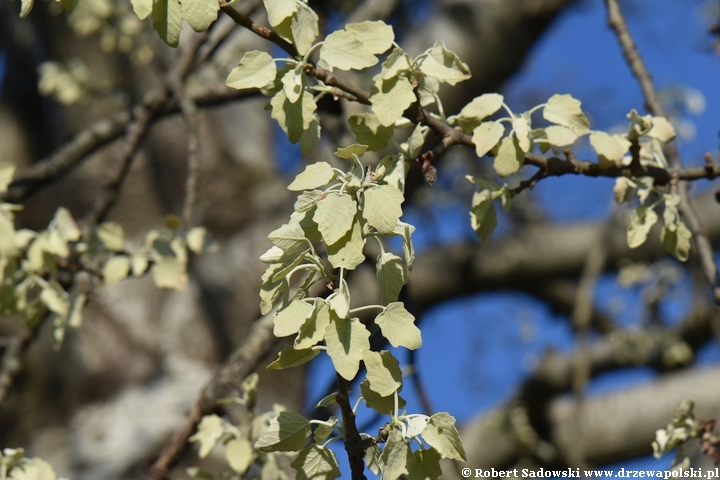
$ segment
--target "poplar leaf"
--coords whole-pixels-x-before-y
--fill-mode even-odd
[[[332,480],[341,476],[338,462],[333,451],[316,444],[299,451],[298,456],[290,465],[297,470],[296,480]]]
[[[268,428],[258,441],[256,442],[255,447],[262,452],[276,452],[274,451],[289,452],[299,451],[304,447],[311,430],[309,422],[301,415],[297,413],[285,412],[280,412],[279,416],[271,420]]]
[[[395,155],[390,155],[383,158],[379,163],[374,177],[379,184],[383,184],[393,186],[403,193],[404,190],[406,177],[410,167],[406,161],[404,155],[402,153]]]
[[[226,446],[226,453],[225,453],[228,464],[235,472],[241,474],[245,473],[252,463],[255,457],[252,445],[247,439],[241,437],[229,441]]]
[[[294,346],[296,350],[309,349],[323,340],[327,327],[331,322],[333,315],[328,304],[323,299],[317,298],[315,301],[315,307],[310,317],[300,328],[297,336],[294,342]]]
[[[444,458],[462,461],[466,461],[466,455],[457,430],[455,426],[455,418],[444,411],[431,416],[425,429],[422,434],[422,438],[440,454]]]
[[[112,286],[127,278],[130,271],[130,261],[128,257],[123,255],[119,255],[111,258],[106,262],[102,271],[104,283],[107,287]]]
[[[283,268],[283,264],[270,264],[261,278],[263,283],[262,283],[259,295],[261,299],[260,306],[261,314],[264,315],[270,312],[275,302],[283,290],[287,288],[287,283],[284,284],[284,279],[273,280],[273,276],[280,270]]]
[[[379,255],[376,268],[383,305],[387,305],[393,302],[397,301],[399,294],[407,280],[407,274],[401,258],[391,253],[386,252]]]
[[[381,457],[384,464],[384,468],[382,472],[382,480],[395,480],[401,476],[408,473],[407,466],[407,457],[410,451],[409,445],[405,440],[401,432],[396,429],[392,429],[389,435]]]
[[[301,65],[294,69],[290,70],[284,74],[281,80],[287,100],[293,103],[297,102],[304,90],[306,80],[304,72],[304,67]]]
[[[350,301],[350,294],[347,282],[343,281],[340,286],[327,300],[327,302],[331,310],[340,318],[348,318]]]
[[[152,10],[152,24],[161,39],[170,46],[177,47],[179,39],[180,32],[182,28],[182,15],[181,6],[178,0],[156,0]]]
[[[313,310],[313,305],[301,300],[296,300],[283,309],[276,313],[273,321],[274,325],[273,333],[277,337],[285,337],[297,333],[301,327],[310,316]]]
[[[73,12],[76,7],[78,3],[78,0],[60,0],[61,3],[66,12],[69,13]]]
[[[406,438],[410,439],[420,435],[425,428],[430,417],[422,416],[411,417],[407,422]],[[440,458],[438,454],[438,459]]]
[[[98,238],[106,249],[115,252],[120,252],[124,250],[127,237],[127,235],[123,227],[119,224],[115,222],[104,222],[98,226],[96,234]]]
[[[692,234],[682,221],[678,221],[675,230],[672,230],[666,226],[663,229],[661,233],[661,240],[668,251],[681,261],[687,261],[691,247],[691,242]]]
[[[411,59],[402,49],[395,47],[389,56],[382,64],[381,79],[386,80],[398,76],[400,73],[409,71],[411,68]]]
[[[545,133],[548,141],[551,145],[559,148],[563,148],[572,145],[577,140],[578,136],[571,128],[558,125],[553,125],[545,128]]]
[[[355,136],[358,143],[367,145],[370,151],[377,151],[386,147],[392,137],[394,129],[392,125],[386,126],[381,124],[377,116],[373,113],[362,113],[364,114],[351,115],[348,119],[350,127]]]
[[[359,221],[355,219],[351,229],[342,238],[332,245],[327,245],[327,251],[328,259],[334,268],[344,268],[348,270],[353,270],[365,261],[363,250],[365,244],[365,240],[362,236],[362,228]]]
[[[523,115],[519,115],[513,118],[512,123],[515,136],[522,151],[526,153],[530,151],[532,147],[532,142],[530,136],[531,127],[530,122],[530,118],[524,114]]]
[[[196,433],[187,440],[190,442],[198,442],[200,445],[199,458],[205,458],[212,451],[225,433],[223,421],[219,416],[213,414],[204,416],[198,425]]]
[[[309,156],[314,150],[320,141],[321,135],[321,127],[319,117],[315,114],[314,114],[309,126],[302,134],[299,141],[302,156],[305,157]]]
[[[334,244],[338,241],[350,230],[357,211],[357,207],[355,202],[350,195],[331,192],[324,198],[318,201],[317,205],[313,218],[326,244],[330,245]]]
[[[418,157],[425,142],[425,136],[429,130],[429,127],[419,124],[417,124],[407,141],[402,146],[406,152],[407,158],[414,159]]]
[[[69,211],[66,208],[62,207],[57,210],[50,227],[57,230],[63,240],[67,242],[74,242],[79,240],[81,236],[81,232]]]
[[[371,408],[377,412],[384,415],[394,415],[394,395],[383,397],[378,394],[371,389],[368,380],[363,380],[360,384],[361,395],[365,401],[368,408]],[[402,397],[398,396],[398,407],[399,409],[403,408],[406,404],[405,400]]]
[[[414,323],[416,318],[406,310],[402,302],[394,302],[387,305],[385,310],[376,317],[375,322],[380,328],[383,335],[389,342],[392,346],[396,348],[401,346],[413,350],[422,346],[422,339],[420,330]]]
[[[653,225],[657,222],[658,218],[657,214],[653,210],[643,206],[641,206],[634,210],[628,226],[627,235],[628,246],[631,248],[636,248],[642,245],[646,240],[649,232]]]
[[[318,424],[315,429],[313,433],[313,438],[316,444],[319,444],[323,442],[332,434],[334,430],[334,426],[325,424]],[[337,416],[331,416],[327,421],[333,423],[337,420]]]
[[[670,122],[666,118],[656,116],[652,118],[652,126],[646,135],[656,139],[663,143],[667,143],[674,139],[676,135],[674,128]]]
[[[487,244],[497,226],[497,215],[495,207],[493,204],[493,198],[492,193],[488,190],[482,190],[473,194],[472,206],[470,210],[471,224],[476,233],[482,240],[483,244]]]
[[[504,98],[501,94],[494,93],[484,94],[475,98],[463,108],[456,118],[464,130],[470,131],[475,129],[487,117],[497,112],[502,106]]]
[[[367,372],[367,378],[371,389],[383,397],[392,395],[402,387],[402,373],[400,369],[398,360],[387,350],[377,352],[369,351],[364,352],[363,359]]]
[[[182,0],[181,6],[182,12],[182,17],[187,20],[192,29],[197,32],[202,32],[208,29],[211,24],[217,19],[219,8],[219,2],[216,0]]]
[[[226,81],[227,86],[238,89],[261,88],[266,86],[275,79],[277,72],[277,67],[271,56],[265,52],[254,50],[244,54],[237,67],[233,68]]]
[[[326,328],[325,339],[327,348],[327,352],[331,359],[336,371],[344,378],[350,381],[355,377],[359,368],[359,362],[362,360],[364,352],[370,349],[370,345],[369,341],[370,333],[362,323],[356,318],[351,319],[343,318],[337,318]]]
[[[409,478],[420,480],[435,480],[442,475],[442,470],[440,466],[441,455],[434,449],[419,449],[414,452],[408,454],[408,463],[407,465]]]
[[[368,146],[363,144],[354,144],[347,147],[342,148],[338,148],[335,153],[336,156],[343,159],[352,159],[354,156],[361,157],[365,152],[368,148]]]
[[[345,30],[349,32],[372,54],[380,54],[386,52],[392,45],[395,38],[393,28],[382,21],[366,21],[359,23],[350,23],[345,26]]]
[[[503,125],[497,122],[492,121],[490,122],[483,122],[473,130],[472,140],[476,147],[476,153],[478,157],[482,157],[495,147],[504,135],[504,129]]]
[[[403,252],[408,270],[411,271],[414,263],[415,253],[411,237],[412,233],[415,231],[415,227],[409,224],[399,221],[394,230],[393,235],[400,236],[403,238]]]
[[[75,328],[79,328],[82,324],[82,314],[87,298],[85,294],[78,294],[72,299],[70,307],[68,314],[68,326]]]
[[[377,57],[370,52],[356,37],[354,33],[343,30],[339,30],[332,33],[325,38],[323,45],[320,50],[319,57],[329,65],[335,68],[346,70],[354,69],[359,70],[370,67],[378,63]]]
[[[302,93],[299,100],[294,103],[289,100],[283,90],[279,90],[272,98],[270,104],[272,109],[271,116],[275,119],[286,134],[291,143],[296,143],[301,139],[303,132],[309,128],[311,123],[314,119],[314,113],[317,107],[312,95],[306,91]]]
[[[321,350],[313,350],[312,348],[296,349],[287,344],[279,354],[278,358],[267,366],[267,370],[280,370],[301,365],[311,360],[319,354]]]
[[[45,306],[51,311],[62,317],[67,317],[70,307],[70,302],[68,294],[64,291],[60,285],[55,282],[52,282],[43,288],[40,294],[40,299]]]
[[[319,33],[318,23],[319,19],[317,14],[303,2],[297,2],[297,9],[292,16],[291,29],[294,42],[300,55],[305,55],[312,46]]]
[[[581,102],[570,95],[566,94],[565,95],[555,94],[548,101],[543,110],[543,117],[547,120],[558,125],[561,125],[569,128],[579,135],[585,134],[589,131],[590,125],[586,117],[581,110]]]
[[[381,79],[372,86],[370,100],[374,112],[382,125],[389,126],[402,116],[403,112],[416,100],[412,85],[408,79],[404,77],[395,77],[385,80]]]
[[[329,394],[322,399],[316,404],[315,408],[325,408],[329,406],[336,401],[336,398],[338,394],[337,392],[332,392],[334,393]]]
[[[318,187],[324,186],[332,180],[334,176],[334,172],[331,166],[326,162],[317,162],[306,167],[304,171],[297,175],[292,183],[287,188],[292,191],[296,191],[311,190]]]
[[[371,445],[365,452],[364,458],[366,467],[376,475],[380,475],[381,471],[384,467],[381,459],[382,451],[378,445]]]
[[[290,223],[284,224],[279,228],[275,230],[268,235],[268,239],[276,246],[283,250],[286,255],[292,255],[301,251],[307,247],[307,243],[304,235],[305,235],[303,230],[299,223],[291,221]]]
[[[132,5],[135,13],[139,18],[139,19],[144,20],[152,12],[153,6],[153,0],[131,0]]]
[[[435,103],[436,103],[436,99],[440,86],[440,81],[435,77],[427,75],[419,71],[416,70],[412,72],[412,78],[417,84],[416,90],[419,97],[420,103],[421,106],[426,107]]]
[[[663,214],[663,220],[665,224],[665,227],[672,231],[676,229],[677,225],[680,220],[678,209],[681,200],[679,194],[668,194],[665,199],[665,208]]]
[[[8,187],[12,182],[14,174],[16,168],[14,164],[9,162],[0,162],[0,194],[3,194],[7,192]]]
[[[31,11],[33,7],[34,1],[35,0],[21,0],[21,7],[20,18],[23,18],[27,16]]]
[[[402,213],[401,203],[405,200],[402,192],[393,186],[389,185],[379,185],[379,186],[366,189],[362,196],[362,214],[366,221],[379,232],[385,235],[392,235]]]
[[[504,177],[517,172],[524,163],[524,154],[518,143],[517,137],[507,137],[502,140],[493,164],[494,169],[499,176]]]
[[[458,82],[466,80],[471,77],[470,71],[467,65],[459,59],[455,53],[446,49],[444,42],[438,41],[421,62],[420,67],[420,71],[441,81],[454,86]]]
[[[306,191],[299,195],[294,205],[294,211],[300,213],[307,212],[315,208],[318,200],[320,196],[321,196],[325,193],[320,190],[309,190],[311,191]]]
[[[598,155],[599,164],[601,168],[606,168],[620,165],[624,156],[628,151],[631,144],[623,135],[610,135],[601,131],[595,131],[590,134],[590,142]]]
[[[182,290],[187,286],[188,278],[186,270],[186,263],[177,258],[176,257],[162,257],[156,261],[151,270],[153,280],[158,288],[166,288],[178,290]]]
[[[268,21],[272,27],[276,27],[282,23],[286,19],[292,16],[297,10],[300,3],[295,0],[263,0],[268,16]]]
[[[13,468],[9,476],[9,480],[56,480],[56,476],[50,464],[45,460],[38,458],[32,458],[23,462],[22,466]]]

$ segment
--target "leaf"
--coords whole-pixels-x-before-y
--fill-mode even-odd
[[[363,192],[362,214],[366,221],[379,232],[385,235],[392,235],[402,213],[401,203],[405,200],[402,192],[393,186],[387,185],[378,185],[377,187],[369,188]]]
[[[410,451],[409,445],[405,440],[401,432],[396,429],[391,430],[383,450],[382,459],[384,466],[382,473],[382,480],[395,480],[404,474],[408,474],[407,465],[407,457]]]
[[[134,12],[138,16],[140,20],[144,20],[152,12],[153,6],[153,0],[131,0]]]
[[[292,191],[298,191],[309,190],[326,185],[328,183],[333,179],[335,174],[330,164],[323,162],[317,162],[306,167],[304,171],[297,175],[292,183],[287,188]]]
[[[407,465],[409,478],[420,480],[435,480],[442,475],[442,470],[440,466],[441,457],[435,449],[419,449],[414,452],[408,454],[408,463]]]
[[[316,444],[319,444],[323,442],[333,433],[334,429],[334,423],[338,418],[332,415],[327,421],[333,423],[333,425],[323,424],[318,424],[313,433],[313,438]]]
[[[323,299],[317,298],[315,301],[315,307],[312,314],[308,320],[302,325],[294,342],[294,346],[296,350],[308,349],[323,340],[325,332],[333,317],[328,304]]]
[[[502,95],[495,93],[488,93],[475,98],[462,109],[456,118],[465,131],[471,131],[481,124],[482,120],[497,112],[502,106],[504,99]]]
[[[197,442],[200,444],[199,457],[204,458],[208,456],[223,436],[225,432],[223,421],[220,417],[214,414],[204,416],[198,425],[196,433],[187,440],[190,442]]]
[[[40,299],[47,307],[51,311],[62,317],[67,316],[70,306],[69,296],[57,282],[51,282],[43,288],[40,294]]]
[[[130,271],[130,262],[129,257],[122,255],[111,257],[105,264],[102,271],[104,283],[107,287],[112,286],[127,278]]]
[[[653,210],[643,206],[641,206],[634,210],[628,226],[627,235],[628,246],[631,248],[636,248],[642,245],[646,240],[649,232],[653,225],[657,222],[658,218],[657,214]]]
[[[466,80],[471,77],[470,71],[467,65],[461,61],[455,53],[446,49],[444,42],[438,41],[423,59],[420,64],[420,71],[439,80],[454,86],[458,82]]]
[[[282,77],[281,81],[287,100],[292,103],[296,103],[300,97],[304,90],[306,79],[304,72],[304,67],[301,63],[297,68],[287,71]]]
[[[173,47],[177,47],[179,39],[180,32],[182,28],[182,15],[181,6],[178,0],[156,0],[151,14],[153,28],[156,30],[160,38],[167,44]]]
[[[325,339],[327,347],[327,352],[331,359],[336,371],[347,380],[352,380],[355,376],[359,368],[359,362],[362,360],[364,352],[370,349],[370,345],[369,340],[370,334],[364,325],[356,318],[351,319],[343,318],[337,318],[326,328]]]
[[[74,242],[79,240],[81,236],[81,232],[69,211],[65,208],[61,207],[57,211],[51,223],[51,228],[56,229],[64,241],[69,242]]]
[[[297,457],[290,465],[297,470],[296,480],[332,480],[341,476],[338,462],[332,450],[318,445],[312,445],[299,452]]]
[[[382,21],[366,21],[359,23],[351,23],[345,25],[345,30],[349,32],[372,54],[380,54],[386,52],[392,45],[395,38],[393,28]]]
[[[378,256],[376,268],[383,306],[397,301],[400,292],[407,281],[407,274],[401,258],[391,253],[385,252]]]
[[[394,129],[392,125],[386,126],[381,124],[377,116],[373,113],[363,113],[349,116],[348,121],[351,129],[355,136],[358,143],[367,145],[370,151],[377,151],[386,147],[392,137]]]
[[[202,32],[208,29],[211,24],[217,19],[220,6],[218,0],[182,0],[181,7],[182,17],[187,20],[192,29],[197,32]]]
[[[610,135],[601,131],[595,131],[590,134],[590,142],[598,155],[599,163],[601,168],[606,168],[620,165],[631,144],[623,135]]]
[[[574,131],[566,127],[558,125],[553,125],[545,128],[545,134],[550,145],[560,148],[567,147],[571,145],[577,140],[578,136]]]
[[[76,7],[78,3],[78,0],[60,0],[61,3],[66,12],[69,13],[73,12]]]
[[[167,288],[171,289],[182,290],[187,286],[188,278],[186,270],[186,263],[177,258],[168,256],[158,259],[151,268],[152,276],[154,282],[158,288]]]
[[[423,440],[438,451],[442,458],[446,458],[463,461],[467,461],[465,452],[457,430],[455,426],[455,418],[444,411],[431,416],[425,429],[422,434]]]
[[[97,229],[97,236],[105,248],[111,251],[118,252],[124,251],[127,235],[123,227],[119,224],[115,222],[106,222],[99,225]]]
[[[297,2],[297,9],[292,16],[291,29],[294,42],[300,55],[305,55],[312,46],[319,33],[319,29],[318,25],[319,19],[317,14],[303,2]]]
[[[313,216],[313,220],[317,223],[320,232],[326,244],[332,245],[338,241],[351,229],[357,210],[357,206],[355,202],[349,194],[340,194],[336,192],[331,192],[324,198],[318,201],[316,210]]]
[[[384,415],[394,415],[394,395],[382,397],[371,389],[370,388],[368,380],[363,380],[360,384],[361,395],[365,400],[367,407],[371,408],[377,412]],[[403,408],[406,404],[405,400],[401,397],[398,397],[398,409]]]
[[[82,324],[82,312],[86,302],[87,298],[85,294],[78,294],[72,298],[70,308],[68,314],[68,326],[75,328],[79,328]]]
[[[531,127],[530,122],[530,117],[524,114],[513,117],[512,121],[513,131],[520,147],[523,152],[528,153],[532,148],[532,142],[530,136]]]
[[[280,338],[295,334],[306,321],[313,312],[314,306],[304,301],[298,300],[291,303],[286,307],[276,313],[273,320],[274,324],[273,332],[275,336]]]
[[[416,99],[411,83],[406,77],[394,77],[386,80],[381,79],[375,83],[371,90],[370,102],[372,103],[372,109],[383,126],[390,126],[401,117],[403,113]]]
[[[365,261],[365,255],[362,253],[365,245],[365,240],[362,236],[362,228],[357,218],[353,222],[351,230],[335,243],[331,245],[327,245],[327,251],[328,259],[334,268],[344,268],[348,270],[353,270]]]
[[[368,351],[364,352],[363,359],[367,372],[367,379],[371,389],[383,397],[391,395],[400,390],[402,386],[402,373],[400,369],[398,360],[387,349],[380,352]]]
[[[277,451],[286,452],[300,451],[304,446],[311,431],[310,423],[301,415],[297,413],[285,412],[280,412],[279,416],[271,420],[268,428],[255,445],[255,448],[263,452],[273,452]]]
[[[547,102],[543,110],[543,117],[550,122],[567,127],[579,135],[585,134],[589,131],[590,125],[586,117],[581,110],[581,102],[570,95],[566,94],[565,95],[555,94]]]
[[[393,186],[403,193],[404,190],[405,180],[410,167],[406,161],[404,155],[402,153],[395,155],[390,155],[383,158],[378,165],[374,177],[379,184],[384,184]]]
[[[352,159],[354,156],[361,157],[369,147],[367,145],[359,144],[354,144],[347,147],[342,148],[338,148],[335,153],[336,156],[343,159]]]
[[[406,310],[402,302],[392,302],[375,318],[375,322],[380,328],[382,333],[392,346],[396,348],[401,346],[409,349],[414,350],[422,346],[422,339],[420,330],[414,323],[415,317]]]
[[[274,245],[283,250],[284,253],[289,256],[293,255],[307,248],[307,242],[305,237],[305,233],[299,223],[292,221],[291,222],[283,225],[269,234],[268,238]]]
[[[0,194],[6,193],[8,188],[12,181],[16,167],[14,163],[4,162],[0,162]]]
[[[316,404],[315,408],[325,408],[329,406],[336,401],[336,398],[338,394],[337,392],[334,392],[324,397]]]
[[[408,270],[411,271],[414,263],[415,253],[411,237],[412,233],[415,231],[415,227],[409,224],[399,221],[394,230],[394,235],[403,237],[403,251],[406,265]]]
[[[299,3],[295,0],[263,0],[268,16],[268,21],[272,27],[276,27],[289,17],[291,17],[297,10]]]
[[[666,227],[663,228],[661,234],[661,240],[668,251],[681,261],[687,261],[691,247],[691,242],[692,234],[682,221],[679,220],[674,231]]]
[[[319,354],[321,350],[313,350],[312,348],[296,349],[287,344],[279,354],[278,358],[267,366],[267,370],[280,370],[297,366],[308,362]]]
[[[381,471],[384,467],[381,459],[382,451],[378,445],[371,445],[365,452],[364,458],[366,467],[376,475],[380,475]]]
[[[517,172],[524,163],[524,155],[518,143],[517,137],[507,137],[502,140],[493,164],[494,169],[499,176],[504,177]]]
[[[327,302],[332,312],[334,312],[339,318],[348,318],[350,302],[350,294],[347,282],[343,281],[333,294],[327,298]],[[334,317],[332,317],[334,321]]]
[[[209,237],[210,237],[206,228],[202,227],[193,227],[188,232],[186,236],[187,248],[195,254],[201,254],[212,250],[214,246]]]
[[[20,17],[23,18],[27,16],[31,12],[34,2],[34,0],[22,0],[21,3],[21,8]]]
[[[21,466],[13,468],[9,476],[9,480],[56,480],[56,476],[50,464],[44,460],[37,458],[32,458],[22,463]]]
[[[672,231],[676,231],[677,224],[680,220],[678,209],[681,200],[679,194],[667,194],[665,198],[665,208],[663,214],[663,220],[667,228]]]
[[[616,181],[613,190],[615,200],[618,204],[622,204],[632,198],[636,194],[637,190],[637,185],[631,180],[625,177],[620,177],[616,179]]]
[[[652,126],[646,135],[650,137],[658,139],[661,143],[667,143],[671,141],[675,138],[676,134],[673,126],[666,118],[656,116],[652,118]]]
[[[225,453],[228,464],[235,472],[241,474],[245,473],[252,463],[255,457],[252,445],[246,438],[236,438],[228,442],[226,446],[226,453]]]
[[[309,126],[302,134],[299,141],[302,156],[305,157],[309,156],[314,150],[320,141],[321,133],[321,127],[319,117],[315,114],[314,114]]]
[[[387,58],[382,64],[381,78],[385,80],[396,77],[401,73],[410,71],[411,67],[411,59],[403,50],[398,47],[395,47]]]
[[[238,89],[261,88],[266,86],[275,79],[277,72],[277,67],[271,56],[267,53],[262,51],[254,50],[244,54],[237,67],[233,68],[226,81],[227,86]]]
[[[287,284],[284,280],[284,278],[275,280],[273,278],[277,272],[284,268],[284,264],[271,264],[266,270],[262,277],[262,282],[261,289],[259,294],[261,299],[260,308],[262,316],[269,313],[278,297],[279,297],[282,291],[287,289]]]
[[[320,50],[319,57],[329,65],[342,70],[348,70],[352,69],[361,70],[372,66],[378,63],[377,57],[370,52],[356,37],[354,33],[343,30],[339,30],[332,33],[326,37]]]
[[[487,244],[497,226],[497,216],[495,208],[492,202],[494,199],[490,190],[482,190],[473,194],[472,206],[470,210],[471,224],[476,233],[482,240],[483,244]]]
[[[417,416],[410,418],[407,422],[406,438],[410,439],[420,435],[425,428],[430,417],[422,416]]]
[[[406,143],[403,143],[402,148],[407,152],[407,158],[414,159],[418,157],[425,142],[425,136],[430,129],[426,126],[417,123]]]
[[[294,103],[289,101],[283,89],[275,94],[270,103],[272,110],[271,117],[275,119],[286,134],[291,143],[297,143],[301,138],[305,130],[309,129],[311,122],[315,119],[314,114],[317,108],[312,95],[306,91],[302,93],[299,100]]]

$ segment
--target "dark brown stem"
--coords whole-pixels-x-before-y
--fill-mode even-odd
[[[345,449],[347,453],[352,474],[352,480],[366,480],[364,473],[364,459],[365,446],[357,428],[355,417],[349,397],[349,382],[338,373],[338,393],[336,400],[341,410],[344,430],[344,441]]]

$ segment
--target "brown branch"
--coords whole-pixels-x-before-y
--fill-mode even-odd
[[[349,392],[349,382],[339,374],[337,374],[338,386],[338,392],[336,400],[341,410],[343,420],[344,438],[344,444],[348,457],[353,480],[366,480],[364,473],[364,459],[365,445],[358,431],[355,419],[355,414],[350,403]]]
[[[298,57],[299,53],[294,45],[281,38],[277,33],[270,29],[254,22],[247,16],[235,10],[232,6],[225,5],[221,7],[222,11],[228,15],[235,23],[251,31],[257,35],[275,44],[281,48],[293,58]]]
[[[433,414],[434,410],[433,409],[426,390],[419,373],[419,364],[416,359],[418,350],[409,350],[408,355],[408,363],[412,370],[409,376],[415,389],[424,414],[429,416]]]

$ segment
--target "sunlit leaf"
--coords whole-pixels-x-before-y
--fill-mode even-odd
[[[351,229],[357,209],[356,203],[350,195],[331,192],[324,198],[318,201],[316,210],[313,219],[317,224],[320,232],[326,243],[332,245],[338,241]]]
[[[106,286],[112,286],[127,278],[130,271],[130,261],[128,257],[123,255],[119,255],[111,258],[106,262],[102,270],[104,282]]]
[[[378,258],[376,268],[377,276],[380,288],[382,302],[385,306],[396,301],[402,288],[407,281],[407,273],[401,258],[389,252],[383,252]]]
[[[273,320],[274,324],[273,334],[277,337],[283,337],[295,334],[310,316],[313,310],[313,305],[304,301],[298,300],[291,303],[283,309],[277,312]]]
[[[267,370],[280,370],[301,365],[311,360],[320,353],[320,350],[314,350],[310,348],[296,349],[287,344],[279,354],[278,358],[267,366]]]
[[[393,28],[382,21],[366,21],[359,23],[350,23],[345,25],[345,30],[351,33],[372,54],[380,54],[386,52],[392,45],[395,38]]]
[[[325,162],[317,162],[306,167],[304,171],[297,175],[294,180],[287,188],[292,191],[296,191],[311,190],[315,188],[323,186],[330,182],[334,176],[334,172],[331,166]]]
[[[356,318],[351,319],[343,318],[337,318],[326,328],[325,339],[327,348],[327,352],[331,359],[336,371],[344,378],[351,381],[355,376],[359,368],[359,362],[362,360],[364,352],[370,349],[370,345],[369,341],[370,333],[362,323]]]
[[[395,77],[385,80],[379,79],[372,88],[370,99],[373,110],[382,125],[387,126],[391,125],[402,116],[403,112],[416,100],[412,85],[408,79],[404,77]]]
[[[404,201],[404,197],[401,191],[394,187],[389,185],[380,185],[376,187],[366,189],[363,194],[362,209],[362,214],[366,221],[379,232],[385,235],[392,235],[396,225],[402,215],[402,209],[401,205]]]
[[[365,257],[363,251],[365,244],[365,240],[362,236],[362,228],[359,221],[355,218],[352,228],[339,240],[335,243],[327,246],[327,251],[328,259],[334,268],[344,268],[348,270],[353,270],[365,261]]]
[[[444,42],[438,40],[433,48],[429,50],[427,56],[420,62],[420,70],[424,73],[450,85],[454,85],[459,82],[469,79],[471,76],[468,66],[458,58],[456,54],[446,48]]]
[[[226,85],[230,87],[238,89],[259,88],[263,88],[275,79],[277,72],[277,67],[271,56],[267,53],[262,51],[254,50],[244,54],[237,67],[233,68],[226,80]]]
[[[455,418],[444,411],[431,416],[425,429],[422,434],[422,438],[431,446],[436,449],[442,457],[462,461],[467,461],[465,452],[457,430],[455,424]]]
[[[303,2],[297,2],[297,9],[292,16],[291,27],[294,42],[300,55],[305,55],[312,46],[319,33],[318,23],[319,19],[317,14]]]
[[[182,17],[187,20],[192,29],[198,32],[202,32],[208,29],[209,27],[217,18],[220,5],[217,0],[182,0],[181,7]]]
[[[320,50],[319,57],[329,65],[342,70],[346,70],[355,69],[359,70],[370,67],[378,63],[377,57],[370,52],[356,37],[354,33],[343,30],[339,30],[332,33],[325,38],[323,45]]]
[[[160,38],[168,45],[174,47],[178,46],[180,32],[182,28],[182,8],[178,0],[155,0],[151,15],[153,28],[156,30]]]
[[[245,473],[255,458],[252,445],[246,438],[236,438],[228,442],[226,446],[226,459],[230,467],[237,473],[241,474]]]
[[[494,169],[499,176],[504,177],[517,172],[524,163],[524,154],[518,143],[517,137],[507,137],[502,140],[493,164]]]
[[[610,135],[601,131],[595,131],[590,134],[590,142],[598,155],[599,163],[601,168],[606,168],[620,165],[631,144],[623,135]]]
[[[363,355],[363,359],[367,372],[367,378],[371,389],[383,397],[391,395],[402,387],[402,373],[400,369],[398,360],[386,349],[380,352],[366,351]]]
[[[203,417],[197,427],[196,433],[187,440],[190,442],[198,442],[200,446],[199,457],[204,458],[208,456],[223,436],[225,432],[223,421],[219,416],[212,414]]]
[[[280,451],[284,452],[299,451],[304,447],[311,430],[309,422],[301,415],[297,413],[285,412],[280,412],[279,416],[272,419],[268,428],[259,440],[255,443],[255,448],[263,452],[269,452]]]
[[[409,445],[405,440],[401,432],[393,428],[390,432],[382,454],[382,460],[384,464],[382,475],[382,480],[395,480],[401,476],[408,473],[407,466],[407,457],[410,450]]]
[[[637,248],[645,242],[648,234],[653,225],[657,222],[658,218],[657,214],[651,209],[644,206],[641,206],[634,210],[629,222],[627,233],[628,246],[631,248]]]
[[[589,132],[590,124],[581,109],[581,102],[570,95],[566,94],[554,94],[548,101],[543,110],[543,117],[547,120],[558,125],[561,125],[569,128],[579,135]]]
[[[296,458],[290,465],[297,470],[296,480],[332,480],[341,476],[338,462],[332,450],[316,445],[311,446],[301,450]]]
[[[383,335],[390,343],[394,347],[404,347],[413,350],[421,347],[422,341],[420,329],[414,323],[416,318],[406,310],[402,302],[393,302],[388,305],[385,310],[376,317],[375,322],[380,328]]]

